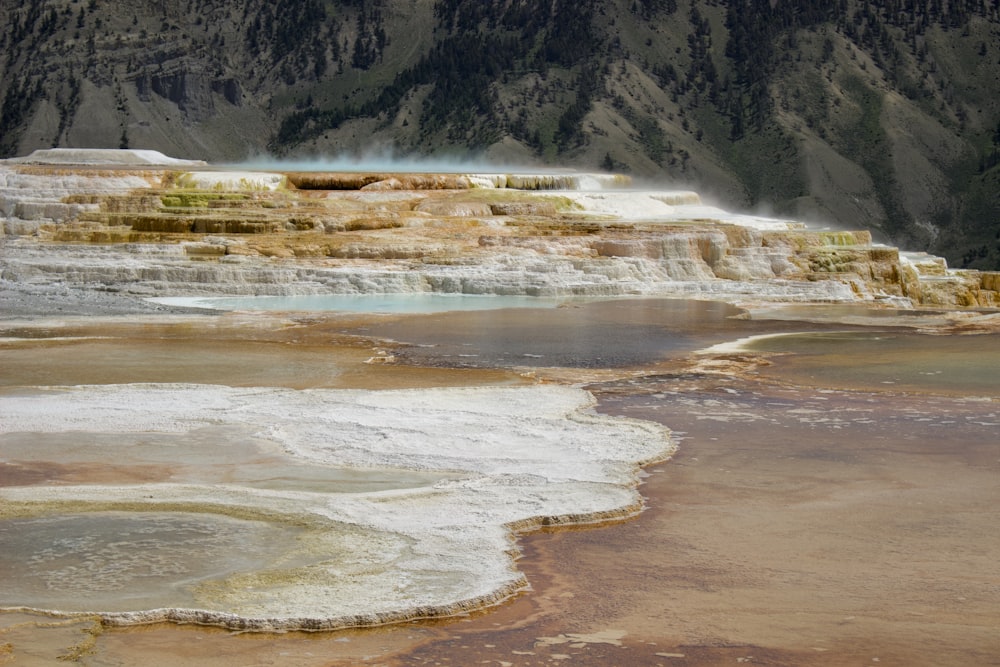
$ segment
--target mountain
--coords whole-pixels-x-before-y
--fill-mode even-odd
[[[28,0],[0,9],[0,158],[54,146],[150,148],[180,157],[234,162],[265,155],[294,159],[327,156],[403,156],[512,165],[555,165],[608,170],[697,190],[728,208],[754,210],[852,228],[867,228],[889,243],[944,255],[954,267],[1000,269],[1000,0],[606,0],[340,0],[157,0],[130,8],[91,0]]]

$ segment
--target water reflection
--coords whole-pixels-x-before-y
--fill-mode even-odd
[[[226,665],[285,660],[297,650],[296,665],[356,664],[371,655],[391,659],[390,651],[436,663],[488,658],[515,663],[527,650],[551,657],[536,639],[610,624],[628,634],[629,652],[653,665],[655,652],[698,654],[706,646],[740,647],[725,662],[742,660],[748,642],[815,653],[801,638],[828,649],[829,664],[857,664],[902,653],[899,664],[920,664],[920,659],[975,664],[996,653],[996,591],[988,583],[996,579],[996,431],[996,402],[910,396],[906,391],[997,397],[1000,392],[998,336],[929,336],[890,328],[901,316],[861,308],[813,307],[797,322],[737,320],[740,310],[718,303],[663,300],[621,300],[549,309],[429,314],[287,328],[265,326],[247,337],[273,337],[260,355],[252,343],[198,344],[211,330],[197,328],[175,352],[194,355],[186,377],[213,377],[222,384],[255,374],[254,382],[294,382],[288,378],[326,374],[322,348],[279,343],[332,331],[406,342],[402,353],[409,364],[474,366],[478,377],[492,367],[542,366],[643,368],[650,377],[595,388],[603,410],[666,423],[683,438],[679,460],[657,467],[643,488],[651,508],[633,523],[611,530],[559,535],[566,549],[537,552],[531,576],[536,591],[500,613],[461,621],[467,636],[455,641],[454,625],[445,625],[436,642],[427,641],[432,625],[267,641],[187,628],[166,627],[110,633],[101,638],[95,664],[140,664],[152,656],[173,663]],[[274,453],[228,448],[165,455],[177,442],[155,436],[148,451],[138,446],[131,472],[159,480],[178,473],[193,479],[263,483]],[[76,443],[27,437],[0,440],[5,460],[39,445],[49,463],[66,466],[46,483],[80,483],[83,466],[112,468],[129,445],[90,434]],[[655,364],[728,339],[778,332],[789,334],[757,339],[748,351],[779,355],[750,375],[655,374]],[[92,370],[59,373],[70,353],[53,360],[45,347],[24,348],[21,385],[36,362],[49,382],[113,372],[117,341],[84,355]],[[110,381],[133,381],[171,361],[139,352]],[[578,664],[607,664],[618,657],[588,658],[586,646],[573,655]],[[879,327],[839,331],[838,318]],[[377,645],[356,654],[358,637],[378,637]],[[16,634],[14,651],[20,660],[31,640]],[[197,535],[199,528],[181,523],[176,535]],[[802,652],[774,660],[803,665]],[[395,367],[358,366],[358,376]],[[380,386],[391,387],[405,375],[389,374]],[[267,653],[280,641],[283,654]],[[224,368],[210,364],[229,355]]]
[[[411,363],[418,364],[482,367],[522,367],[609,368],[640,367],[742,335],[747,331],[760,332],[787,330],[787,323],[757,322],[735,319],[742,311],[721,302],[663,299],[627,299],[573,305],[545,311],[516,309],[463,313],[446,313],[373,324],[365,330],[371,335],[413,344],[400,353]],[[823,329],[824,325],[807,324],[798,325],[802,329]]]

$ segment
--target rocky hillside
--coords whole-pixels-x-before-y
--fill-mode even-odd
[[[159,0],[149,3],[85,0],[29,0],[0,7],[0,158],[53,146],[147,147],[180,157],[235,161],[266,154],[288,158],[381,153],[526,165],[553,164],[630,173],[634,178],[696,189],[724,205],[872,230],[893,244],[936,252],[958,267],[1000,268],[1000,3],[996,0],[797,0],[567,0],[484,2],[450,0]]]

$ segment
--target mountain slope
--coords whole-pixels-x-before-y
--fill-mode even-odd
[[[895,244],[945,255],[952,265],[1000,269],[1000,4],[997,0],[787,1],[749,0],[567,0],[483,2],[452,0],[249,0],[165,0],[129,9],[93,0],[32,0],[0,11],[6,30],[0,38],[0,155],[10,156],[49,146],[141,146],[184,157],[234,161],[265,153],[285,157],[378,153],[604,168],[697,189],[728,207],[758,209],[851,227],[868,227]]]

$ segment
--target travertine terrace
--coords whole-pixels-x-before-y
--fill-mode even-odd
[[[603,174],[549,173],[456,173],[276,171],[225,169],[173,159],[148,151],[53,151],[0,164],[0,206],[6,234],[3,279],[71,285],[121,285],[138,295],[371,293],[424,291],[484,294],[571,295],[740,295],[748,299],[843,301],[880,300],[907,305],[991,306],[1000,303],[997,274],[949,270],[942,259],[872,243],[870,232],[815,229],[797,222],[733,214],[703,204],[695,192],[630,188],[628,177]]]
[[[102,433],[137,437],[155,432],[193,439],[204,428],[238,428],[244,439],[261,439],[305,462],[361,469],[397,466],[412,470],[441,471],[440,480],[417,487],[358,493],[273,487],[255,488],[233,483],[203,484],[179,481],[152,484],[17,486],[2,489],[0,519],[21,519],[103,512],[156,514],[215,515],[305,530],[257,572],[232,574],[196,585],[185,605],[161,601],[152,608],[96,608],[88,595],[52,611],[75,615],[99,614],[109,624],[142,624],[169,620],[259,631],[336,628],[383,624],[418,617],[444,616],[495,604],[527,586],[512,564],[511,532],[545,525],[587,523],[633,516],[642,506],[635,487],[637,466],[667,458],[674,449],[666,429],[646,422],[598,417],[584,413],[593,399],[584,391],[568,387],[474,388],[392,392],[300,391],[268,388],[234,389],[203,385],[138,385],[67,388],[61,395],[6,396],[1,433]],[[90,591],[78,578],[100,575],[115,587],[143,586],[142,567],[127,563],[108,572],[77,568],[61,586]],[[82,560],[106,559],[107,546],[97,555],[80,546]],[[120,555],[141,562],[141,552]],[[112,541],[127,544],[125,535]]]
[[[8,293],[68,292],[73,298],[112,292],[119,301],[174,296],[428,293],[546,296],[694,296],[742,302],[864,302],[898,306],[1000,306],[998,274],[949,270],[941,259],[874,244],[869,232],[815,229],[799,222],[733,214],[704,204],[695,192],[630,188],[628,178],[604,174],[261,171],[175,160],[150,151],[52,151],[0,164],[0,212],[3,216],[0,286]],[[171,620],[261,631],[339,628],[453,614],[499,602],[527,585],[514,565],[513,533],[543,525],[606,521],[635,515],[643,506],[637,487],[639,466],[668,458],[675,449],[668,430],[650,422],[594,415],[592,396],[581,388],[526,380],[519,386],[369,391],[173,383],[44,386],[35,379],[5,397],[0,437],[25,438],[32,448],[71,433],[131,446],[150,436],[198,439],[206,430],[225,438],[256,441],[312,466],[389,467],[442,475],[423,485],[360,494],[185,480],[82,484],[12,484],[1,490],[0,520],[27,521],[63,514],[136,513],[203,515],[293,527],[304,532],[263,570],[220,576],[192,587],[189,600],[130,608],[50,607],[23,602],[12,605],[68,614],[97,614],[109,625]],[[31,323],[17,322],[11,344],[31,345]],[[45,312],[35,328],[61,325]]]

